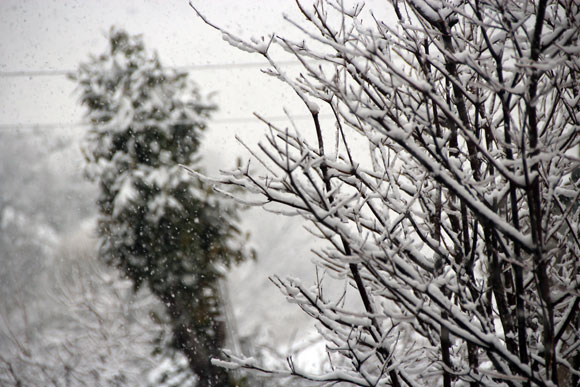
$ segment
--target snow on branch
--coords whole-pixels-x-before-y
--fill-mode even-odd
[[[268,72],[296,92],[312,115],[311,124],[288,130],[267,123],[269,135],[255,147],[245,145],[253,159],[266,168],[266,174],[258,174],[247,166],[222,174],[217,184],[233,184],[259,196],[263,203],[276,203],[280,214],[297,214],[312,223],[312,233],[326,244],[315,252],[319,266],[346,282],[347,292],[334,300],[324,295],[330,293],[320,281],[311,289],[291,279],[271,279],[284,295],[317,322],[321,336],[327,341],[332,374],[311,375],[294,371],[290,363],[284,373],[316,381],[340,380],[357,385],[389,384],[394,385],[562,385],[580,382],[580,358],[574,350],[580,348],[578,295],[580,291],[578,226],[580,181],[578,97],[580,93],[580,60],[571,48],[580,45],[580,5],[571,0],[548,4],[541,0],[524,3],[506,2],[415,0],[391,1],[393,19],[383,18],[350,2],[319,0],[310,8],[298,2],[303,20],[289,20],[304,36],[294,41],[280,36],[268,41],[244,41],[211,24],[241,48],[265,57],[272,68]],[[269,48],[275,44],[296,57],[304,71],[294,78],[283,72]],[[333,111],[334,120],[320,119],[321,109]],[[266,368],[233,361],[241,367],[267,372]],[[332,148],[324,143],[334,138]]]

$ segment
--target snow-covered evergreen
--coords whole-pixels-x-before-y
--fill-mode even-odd
[[[108,263],[116,266],[133,281],[136,289],[145,284],[166,306],[173,330],[173,346],[187,356],[191,368],[199,379],[199,386],[228,384],[228,376],[224,371],[211,365],[210,358],[217,355],[225,342],[225,329],[222,314],[218,282],[225,272],[224,268],[246,256],[236,225],[235,207],[225,205],[216,200],[210,187],[185,172],[181,165],[196,168],[196,153],[209,116],[217,108],[203,97],[186,73],[163,68],[157,57],[146,52],[141,38],[113,28],[109,33],[109,51],[81,65],[74,77],[78,83],[81,103],[86,107],[91,126],[85,145],[88,176],[99,184],[99,216],[100,256]]]

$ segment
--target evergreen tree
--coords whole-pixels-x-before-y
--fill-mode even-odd
[[[109,47],[105,53],[82,64],[72,78],[78,82],[81,102],[86,107],[91,126],[84,149],[87,162],[87,176],[100,184],[98,204],[100,214],[98,231],[101,240],[100,255],[106,262],[117,267],[134,282],[135,289],[145,284],[166,306],[173,332],[173,346],[187,356],[190,367],[197,376],[199,386],[223,386],[231,383],[226,371],[211,364],[211,358],[217,355],[225,340],[225,324],[220,306],[218,282],[228,264],[242,260],[246,255],[237,236],[235,209],[217,201],[208,187],[183,171],[179,164],[192,166],[197,162],[196,155],[206,123],[216,106],[202,97],[196,85],[182,72],[163,68],[156,54],[147,54],[140,36],[131,36],[119,29],[112,28],[108,37]]]

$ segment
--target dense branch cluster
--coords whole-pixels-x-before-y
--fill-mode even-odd
[[[580,244],[579,237],[580,161],[578,150],[580,139],[580,5],[574,0],[551,1],[469,0],[462,1],[406,0],[391,2],[395,23],[379,19],[359,6],[347,9],[342,1],[317,1],[314,6],[298,5],[305,21],[293,23],[306,37],[298,42],[273,35],[271,39],[246,41],[222,30],[228,43],[265,57],[271,65],[267,72],[293,88],[312,114],[312,125],[287,129],[268,123],[269,135],[252,154],[268,172],[264,177],[246,166],[223,176],[220,182],[242,187],[263,197],[263,206],[302,216],[312,223],[312,232],[329,243],[318,252],[319,264],[339,278],[345,278],[360,301],[358,305],[324,296],[321,285],[311,289],[292,279],[273,279],[285,295],[316,320],[327,342],[330,362],[327,374],[308,375],[290,365],[284,373],[320,381],[344,381],[359,385],[464,385],[577,385],[580,377]],[[272,56],[274,46],[281,47],[301,61],[303,70],[297,77],[289,77]],[[231,354],[222,365],[272,371]],[[332,113],[334,120],[321,120],[322,112]]]

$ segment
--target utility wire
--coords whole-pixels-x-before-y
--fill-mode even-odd
[[[181,71],[198,71],[223,70],[249,68],[254,68],[262,66],[268,66],[268,63],[264,62],[242,62],[238,63],[215,63],[181,66],[171,66],[165,67]],[[27,77],[58,76],[66,76],[69,74],[73,74],[77,71],[74,69],[42,69],[40,70],[26,70],[4,71],[0,71],[0,77],[6,78]],[[278,64],[286,66],[295,65],[299,65],[300,62],[292,60],[282,61],[278,62]]]
[[[63,129],[67,128],[88,127],[92,124],[85,122],[72,122],[70,123],[8,123],[0,124],[0,132],[28,130],[41,131]],[[200,71],[221,70],[249,68],[254,68],[269,65],[265,62],[241,62],[239,63],[215,63],[195,65],[166,67],[181,71]],[[43,69],[41,70],[30,70],[0,71],[0,78],[37,77],[57,77],[71,75],[77,70],[55,69]],[[259,122],[255,117],[234,117],[230,118],[214,119],[209,121],[208,124],[239,124]],[[278,62],[278,64],[287,66],[298,65],[302,63],[292,60]],[[309,114],[302,116],[293,116],[292,119],[300,121],[312,118]],[[289,118],[285,116],[275,116],[268,119],[272,121],[280,121]]]
[[[66,123],[6,123],[0,124],[0,132],[14,131],[15,132],[23,130],[44,131],[70,128],[89,127],[93,125],[89,122],[74,122]],[[232,118],[210,119],[206,122],[209,127],[213,124],[236,124],[259,123],[263,123],[255,117],[230,117]],[[291,116],[290,120],[301,121],[313,119],[311,115],[297,115],[295,116]],[[281,121],[288,120],[287,116],[280,115],[264,118],[269,121]],[[320,115],[321,119],[334,117],[330,115]]]

